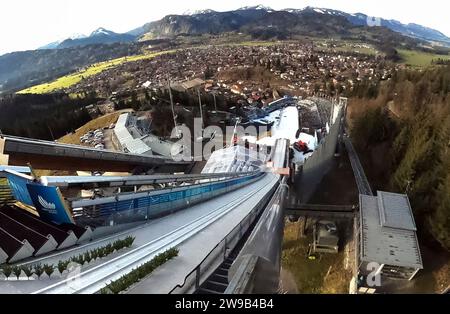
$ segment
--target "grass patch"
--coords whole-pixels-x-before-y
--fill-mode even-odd
[[[140,266],[136,268],[126,275],[123,276],[117,280],[113,281],[105,287],[100,290],[99,293],[104,294],[117,294],[127,289],[147,276],[153,272],[157,268],[178,255],[178,249],[172,248],[160,254],[159,254],[149,261]]]
[[[354,52],[367,55],[371,55],[373,56],[379,54],[379,51],[372,45],[368,44],[364,42],[340,40],[338,39],[333,40],[317,38],[313,39],[315,46],[319,49],[329,52]],[[328,45],[334,45],[337,47],[328,47]]]
[[[351,277],[350,272],[344,270],[344,253],[332,254],[322,254],[317,260],[309,260],[307,257],[308,245],[311,241],[311,237],[297,239],[299,223],[286,223],[283,242],[282,261],[282,267],[287,270],[292,274],[293,278],[296,283],[299,293],[305,294],[332,293],[348,293],[349,282]]]
[[[335,51],[340,52],[354,52],[362,54],[371,55],[375,55],[378,53],[377,50],[372,47],[354,47],[346,45],[347,46],[333,48]]]
[[[151,53],[147,53],[139,55],[123,57],[107,61],[96,63],[91,65],[84,69],[72,74],[61,77],[52,82],[40,84],[17,92],[19,94],[41,94],[50,93],[61,89],[68,88],[78,83],[83,79],[100,73],[106,70],[119,65],[123,63],[132,62],[145,59],[151,59],[157,56],[170,53],[174,53],[176,50],[169,50],[165,51]]]
[[[420,51],[408,50],[402,49],[398,49],[398,51],[400,55],[403,59],[405,64],[415,67],[426,67],[432,65],[432,60],[440,59],[444,59],[448,60],[450,59],[450,55],[443,55],[428,53]]]
[[[57,140],[57,142],[61,143],[77,145],[85,145],[80,142],[80,137],[92,130],[100,129],[104,127],[109,127],[112,123],[116,123],[119,117],[122,113],[131,111],[131,109],[124,109],[119,111],[102,116],[92,120],[76,130],[75,132],[66,135]],[[76,175],[76,172],[71,171],[51,170],[34,169],[35,173],[39,176],[51,176]]]

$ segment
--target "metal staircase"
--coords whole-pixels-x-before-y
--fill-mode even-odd
[[[228,272],[247,240],[253,230],[259,219],[260,215],[259,215],[250,226],[244,234],[236,245],[234,249],[224,261],[208,278],[199,288],[194,294],[223,294],[228,286],[229,285],[228,276]]]

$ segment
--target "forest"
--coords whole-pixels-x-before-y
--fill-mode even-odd
[[[82,98],[71,98],[65,94],[56,94],[34,95],[30,94],[22,95],[16,95],[12,94],[0,98],[0,131],[4,134],[48,140],[54,140],[76,129],[92,119],[85,107],[91,104],[95,104],[97,100],[94,95],[88,95]]]
[[[374,188],[408,194],[420,232],[437,241],[444,248],[450,252],[450,83],[450,66],[432,67],[422,71],[408,70],[400,70],[388,81],[365,88],[355,88],[354,97],[350,99],[348,119],[350,125],[352,138],[362,158],[365,169]]]

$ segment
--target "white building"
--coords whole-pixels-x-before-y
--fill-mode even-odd
[[[416,227],[409,200],[407,195],[384,192],[379,191],[377,196],[360,195],[360,225],[359,240],[360,244],[359,261],[359,266],[360,274],[366,275],[371,272],[368,269],[368,263],[375,263],[379,265],[376,274],[390,278],[394,278],[411,280],[423,266],[421,256],[419,245],[416,233]]]

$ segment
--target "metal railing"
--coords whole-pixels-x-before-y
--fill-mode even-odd
[[[258,264],[259,257],[254,255],[247,255],[243,257],[243,258],[235,274],[224,293],[225,294],[246,294],[250,291],[254,290],[255,277],[257,264]]]
[[[87,205],[89,203],[93,203],[90,205],[98,205],[111,202],[112,201],[118,201],[133,198],[134,194],[137,197],[155,193],[159,194],[198,186],[231,180],[238,178],[251,177],[263,173],[259,171],[255,171],[253,172],[248,172],[211,175],[179,175],[157,176],[139,181],[138,177],[135,179],[125,180],[130,182],[129,184],[125,184],[122,186],[137,187],[141,185],[148,185],[168,183],[179,183],[193,181],[195,182],[193,184],[169,186],[158,189],[150,189],[133,192],[122,192],[114,193],[110,195],[96,198],[88,197],[83,197],[67,198],[67,201],[72,204],[73,207],[78,207]],[[121,186],[117,184],[111,187],[120,188]]]
[[[219,242],[203,260],[185,277],[183,284],[176,285],[168,294],[183,294],[195,292],[208,277],[225,261],[255,220],[265,208],[264,204],[268,199],[262,199],[252,211],[235,227],[227,234],[223,240]],[[271,195],[274,190],[277,186],[276,186],[267,194]]]
[[[365,195],[373,195],[373,193],[361,163],[357,154],[350,139],[346,136],[344,136],[343,139],[350,161],[354,174],[359,193]]]
[[[64,157],[91,158],[113,161],[125,162],[152,163],[160,165],[167,164],[189,164],[191,161],[176,161],[170,158],[159,156],[149,156],[132,154],[107,150],[102,150],[78,145],[61,143],[49,141],[5,135],[0,136],[5,140],[5,145],[4,150],[6,153],[11,152],[28,154],[49,155],[54,155]]]
[[[282,177],[281,182],[279,181],[271,190],[245,218],[204,258],[202,262],[187,275],[182,285],[178,285],[171,290],[170,293],[188,293],[196,291],[201,285],[227,258],[235,246],[259,215],[263,215],[256,225],[248,239],[255,240],[261,245],[269,245],[269,252],[254,255],[249,263],[245,263],[248,267],[244,270],[250,273],[250,278],[243,288],[248,289],[247,284],[253,284],[255,266],[261,256],[267,260],[272,261],[280,255],[272,250],[272,245],[265,243],[260,243],[260,238],[253,235],[261,233],[265,230],[257,230],[261,224],[270,223],[272,217],[272,208],[279,213],[274,212],[276,221],[284,222],[283,205],[288,187],[287,186],[287,177]],[[287,140],[277,140],[276,148],[281,147],[282,150],[273,149],[272,157],[275,157],[276,151],[283,157],[276,166],[284,167],[288,165],[289,157],[287,153],[288,149],[288,144]],[[282,232],[283,226],[278,224],[275,228],[270,230],[271,233],[274,230],[281,231],[281,237],[276,234],[264,235],[262,236],[271,239],[275,246],[276,251],[281,251],[281,241],[278,245],[276,244],[282,237]],[[274,261],[274,267],[278,268],[280,260]],[[234,275],[232,282],[240,281]],[[247,246],[247,242],[239,255],[240,256]],[[228,287],[225,293],[230,293]],[[256,243],[252,242],[251,247]],[[247,268],[253,265],[251,269]],[[267,210],[271,211],[268,214]],[[275,236],[275,241],[272,236]]]
[[[118,188],[124,186],[135,186],[159,184],[172,183],[179,183],[195,181],[200,181],[213,179],[232,178],[250,176],[259,172],[258,169],[257,171],[243,172],[212,173],[208,174],[168,174],[146,175],[118,176],[98,176],[82,177],[60,176],[43,176],[40,180],[43,184],[48,186],[88,188],[111,187]]]
[[[279,288],[279,279],[281,264],[281,249],[284,226],[284,213],[283,206],[285,201],[288,188],[287,183],[287,177],[284,177],[269,201],[260,219],[245,245],[230,270],[229,276],[231,280],[229,285],[225,291],[225,294],[276,293]]]
[[[106,197],[101,199],[85,200],[70,202],[70,206],[74,209],[73,215],[78,224],[98,227],[102,226],[144,221],[164,216],[173,212],[184,209],[199,203],[235,190],[260,179],[264,173],[257,172],[252,175],[233,179],[223,178],[217,178],[210,182],[184,186],[174,187],[158,190],[151,190],[133,193],[121,193],[116,196]],[[214,185],[220,185],[217,187],[209,187]]]

